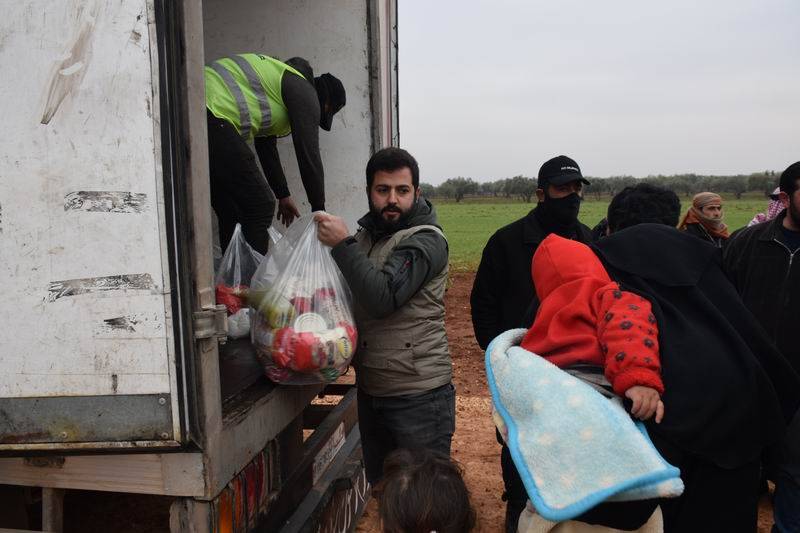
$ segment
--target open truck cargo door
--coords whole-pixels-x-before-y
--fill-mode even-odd
[[[247,501],[247,528],[286,529],[351,530],[367,498],[352,382],[331,384],[324,391],[339,401],[313,402],[324,386],[281,386],[268,382],[244,338],[219,346],[220,317],[214,301],[211,221],[203,66],[217,58],[245,51],[282,57],[305,56],[319,73],[330,71],[344,81],[348,104],[335,118],[332,132],[320,134],[328,210],[344,217],[354,231],[356,219],[367,210],[362,169],[374,149],[397,143],[396,0],[282,0],[204,1],[127,0],[123,2],[36,0],[7,8],[0,26],[0,54],[5,74],[0,83],[0,106],[9,132],[0,141],[0,328],[0,484],[72,490],[93,490],[172,496],[171,531],[212,532],[244,520],[229,503]],[[302,212],[308,209],[290,138],[277,141],[290,188]]]
[[[158,39],[155,30],[156,9],[153,0],[136,0],[107,4],[98,0],[85,2],[37,1],[5,5],[3,25],[9,26],[0,54],[5,73],[0,83],[0,100],[8,134],[1,137],[2,171],[0,182],[0,323],[4,332],[0,339],[0,451],[177,446],[183,440],[181,371],[184,367],[176,341],[182,338],[183,319],[177,315],[179,291],[172,284],[170,272],[177,272],[175,221],[169,170],[162,164],[165,144],[160,92]]]

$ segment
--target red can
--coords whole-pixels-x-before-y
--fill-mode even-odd
[[[303,332],[299,333],[295,333],[294,342],[293,358],[289,367],[296,371],[305,373],[317,371],[320,368],[319,359],[322,348],[318,337],[313,332]]]
[[[275,331],[272,347],[272,362],[279,367],[284,368],[291,367],[291,363],[293,352],[293,348],[295,332],[291,327],[285,327]]]

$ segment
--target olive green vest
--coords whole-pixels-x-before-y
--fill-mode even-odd
[[[359,338],[355,358],[358,386],[368,394],[376,396],[401,396],[422,393],[451,382],[452,367],[445,327],[445,312],[444,299],[448,270],[446,265],[404,305],[387,317],[379,319],[370,316],[355,302],[355,314]],[[386,239],[373,243],[368,231],[361,231],[355,237],[361,247],[376,266],[381,267],[394,249],[402,240],[421,230],[433,230],[444,237],[440,229],[431,225],[421,225],[396,232]]]
[[[284,136],[292,132],[287,110],[282,98],[281,84],[282,78],[287,70],[303,77],[301,73],[290,66],[274,58],[258,54],[240,54],[230,57],[217,60],[205,67],[206,106],[215,116],[231,123],[246,141],[258,136]]]

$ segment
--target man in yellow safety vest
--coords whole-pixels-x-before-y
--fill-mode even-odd
[[[267,251],[268,231],[278,198],[278,219],[288,225],[300,214],[288,188],[276,145],[277,138],[291,134],[301,176],[312,211],[325,210],[324,173],[319,150],[319,127],[330,132],[333,117],[346,103],[345,87],[336,77],[327,73],[315,78],[308,62],[301,58],[292,58],[284,62],[262,54],[246,53],[216,60],[205,67],[205,79],[211,190],[211,202],[218,218],[221,245],[224,250],[232,235],[236,222],[241,223],[245,238],[251,246],[262,254]],[[252,142],[264,173],[258,167],[250,142]]]

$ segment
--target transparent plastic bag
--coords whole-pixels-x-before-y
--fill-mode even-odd
[[[296,221],[270,250],[253,278],[249,301],[255,310],[251,328],[251,339],[267,376],[274,382],[288,384],[331,383],[347,370],[355,350],[357,337],[352,311],[350,291],[330,253],[330,249],[317,239],[317,227],[312,215],[306,215]]]
[[[250,281],[264,257],[252,248],[246,241],[238,223],[221,261],[215,279],[215,287],[216,303],[226,305],[228,316],[228,337],[234,339],[247,336],[250,331],[250,310],[245,303]]]
[[[268,228],[268,233],[270,241],[270,247],[273,247],[283,236],[281,232],[277,230],[273,225]]]

